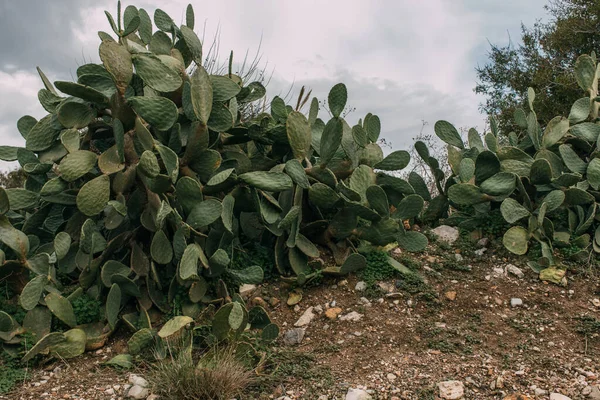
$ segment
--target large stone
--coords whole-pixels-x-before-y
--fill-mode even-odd
[[[550,396],[550,400],[571,400],[571,398],[567,396],[557,393],[551,393]]]
[[[449,381],[439,382],[437,385],[439,390],[439,394],[442,399],[452,400],[456,400],[464,398],[464,384],[460,381],[452,380],[454,381]]]
[[[240,295],[243,297],[249,297],[257,288],[257,286],[253,284],[244,284],[240,286],[239,291]]]
[[[445,225],[440,225],[431,231],[437,236],[440,241],[443,241],[451,245],[459,238],[459,231],[457,228]]]
[[[134,385],[129,391],[128,393],[128,397],[131,398],[141,400],[141,399],[145,399],[147,398],[149,394],[149,390],[146,388],[138,385]]]
[[[298,345],[301,344],[305,334],[305,329],[301,328],[295,328],[290,330],[289,330],[284,334],[283,339],[283,343],[288,346]]]
[[[593,386],[589,394],[588,393],[588,398],[592,400],[600,400],[600,386]]]
[[[353,311],[349,313],[340,317],[339,319],[342,321],[349,321],[356,322],[361,320],[363,316],[363,315],[355,311]]]
[[[360,389],[356,389],[350,388],[347,393],[345,399],[346,400],[372,400],[373,398],[371,395],[364,390]]]
[[[148,384],[147,380],[140,376],[139,375],[131,374],[129,377],[129,383],[132,383],[130,384],[135,385],[143,387],[148,387],[149,384]]]
[[[314,319],[315,315],[313,312],[313,307],[309,307],[297,321],[294,325],[296,327],[302,327],[307,325]]]
[[[516,276],[521,279],[525,276],[523,271],[519,268],[512,264],[508,264],[506,267],[506,272]]]

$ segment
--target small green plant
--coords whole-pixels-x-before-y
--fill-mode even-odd
[[[367,284],[372,285],[379,281],[386,280],[398,275],[398,271],[391,266],[388,261],[388,254],[382,251],[374,251],[364,254],[367,261],[366,267],[359,271],[358,275],[360,279],[364,280]]]
[[[600,336],[600,320],[588,315],[583,315],[577,318],[578,321],[576,331],[581,334],[587,337]]]
[[[23,366],[19,364],[18,359],[10,356],[5,353],[0,359],[0,394],[9,393],[15,386],[17,384],[26,380],[28,375],[26,370]]]
[[[101,316],[101,312],[100,314],[102,303],[98,300],[93,298],[86,294],[82,294],[84,295],[79,296],[72,300],[73,309],[78,325],[88,324],[99,321]]]

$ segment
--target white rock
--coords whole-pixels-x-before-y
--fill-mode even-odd
[[[323,307],[322,305],[318,305],[313,307],[313,311],[317,313],[317,314],[321,314],[323,311]]]
[[[368,286],[366,282],[362,281],[358,281],[355,287],[356,292],[357,291],[362,291],[366,290]]]
[[[148,387],[148,383],[147,380],[140,376],[139,375],[131,374],[129,377],[129,381],[132,385],[136,386],[135,385],[143,387]]]
[[[441,399],[454,400],[461,399],[464,395],[464,386],[462,382],[453,380],[455,381],[448,381],[440,382],[437,384],[439,391]]]
[[[145,399],[147,398],[149,394],[149,390],[146,388],[141,386],[135,385],[129,390],[128,395],[129,398],[138,399]]]
[[[440,225],[431,231],[437,236],[440,241],[443,241],[451,245],[459,238],[459,230],[453,227],[445,225]]]
[[[456,261],[458,262],[462,262],[464,259],[462,255],[458,253],[455,253],[454,256]]]
[[[319,396],[318,400],[329,400],[329,397],[326,395],[323,395]]]
[[[388,373],[387,376],[388,381],[390,382],[394,382],[397,378],[397,376],[396,375],[392,373]]]
[[[105,394],[109,395],[113,395],[115,394],[115,390],[112,388],[105,390]]]
[[[257,286],[253,284],[244,284],[240,286],[239,291],[240,295],[243,296],[250,296],[251,293],[255,290],[256,290]]]
[[[346,400],[373,400],[372,396],[365,391],[361,389],[356,389],[350,388],[347,393],[345,399]]]
[[[503,276],[505,274],[505,270],[503,268],[499,267],[494,267],[492,270],[492,275],[496,278]]]
[[[484,254],[487,250],[487,248],[480,248],[482,249],[475,250],[474,253],[475,255],[480,257],[484,255]]]
[[[349,321],[356,322],[361,320],[363,316],[363,315],[355,311],[353,311],[345,315],[339,317],[340,320],[343,321]]]
[[[512,264],[508,264],[506,267],[506,272],[514,275],[521,279],[525,276],[523,271],[519,268]]]
[[[157,395],[153,394],[149,396],[148,396],[146,400],[159,400],[159,396]]]
[[[547,395],[547,391],[543,389],[539,388],[535,388],[534,391],[535,395],[538,396],[543,396]]]
[[[288,346],[298,345],[301,344],[305,334],[305,329],[301,328],[297,328],[286,331],[286,332],[283,337],[283,343]]]
[[[486,247],[489,243],[489,238],[482,238],[477,242],[477,246],[480,247]]]
[[[588,395],[589,399],[594,400],[600,400],[600,385],[598,386],[594,386],[592,387],[590,392]]]
[[[557,393],[551,393],[550,396],[550,400],[571,400],[571,398],[567,396]]]
[[[309,307],[297,321],[294,325],[294,326],[298,327],[302,327],[307,325],[314,319],[315,315],[313,312],[313,307]]]
[[[524,305],[523,304],[523,300],[519,298],[511,298],[510,303],[512,308],[517,307]]]

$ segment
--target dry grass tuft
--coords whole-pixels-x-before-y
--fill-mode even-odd
[[[169,352],[169,356],[153,365],[148,379],[152,387],[152,393],[159,395],[161,399],[184,400],[190,399],[199,400],[228,400],[237,396],[253,382],[253,373],[239,361],[235,357],[233,349],[229,348],[223,349],[216,348],[201,356],[197,363],[190,351]]]

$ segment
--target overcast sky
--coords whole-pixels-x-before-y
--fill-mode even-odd
[[[304,84],[320,99],[326,98],[329,88],[339,81],[348,86],[349,104],[357,109],[346,118],[351,125],[368,112],[380,115],[382,125],[382,136],[397,148],[406,148],[420,129],[422,119],[430,123],[425,129],[430,132],[436,120],[447,119],[459,127],[484,127],[484,117],[477,112],[481,99],[472,92],[476,82],[475,67],[486,62],[489,43],[506,44],[510,37],[518,41],[521,21],[528,25],[545,16],[543,0],[397,0],[289,1],[230,0],[226,1],[193,1],[196,15],[196,30],[201,37],[204,25],[209,38],[220,28],[221,55],[226,58],[231,50],[241,58],[247,49],[255,51],[262,37],[263,60],[274,73],[268,92],[271,96],[283,92],[293,83],[297,91]],[[78,65],[88,62],[98,62],[99,30],[111,32],[103,10],[116,14],[116,1],[66,0],[0,0],[0,145],[24,145],[16,126],[17,119],[26,113],[38,118],[46,114],[37,101],[37,91],[43,86],[34,67],[39,66],[51,80],[71,80]],[[147,10],[151,16],[159,5],[178,22],[182,21],[187,1],[142,0],[133,4]]]

